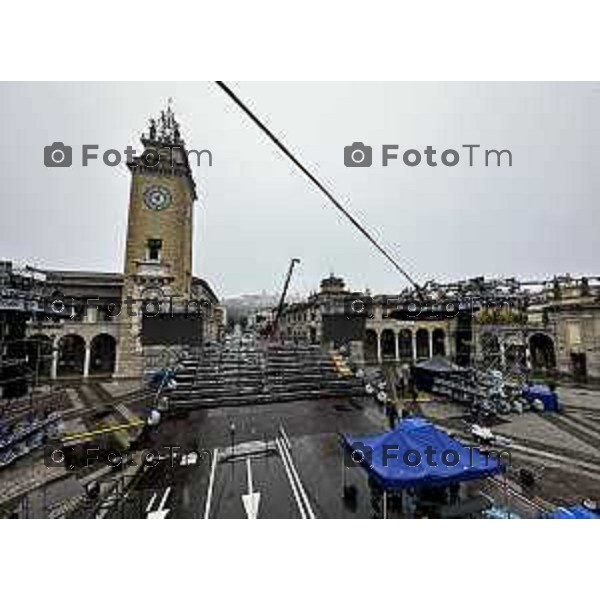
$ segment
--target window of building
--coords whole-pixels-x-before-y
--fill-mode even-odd
[[[162,239],[149,239],[147,244],[148,254],[148,260],[155,261],[160,261],[160,254],[162,247]]]
[[[567,322],[567,338],[569,346],[579,346],[581,343],[581,331],[580,324],[576,322]]]

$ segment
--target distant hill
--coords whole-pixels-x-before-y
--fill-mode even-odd
[[[271,308],[276,308],[279,302],[279,295],[271,295],[264,293],[260,294],[246,294],[234,297],[225,298],[222,302],[226,308],[228,319],[238,322],[243,318],[248,316],[259,310]],[[289,294],[286,298],[286,303],[302,301],[302,296],[295,294]]]
[[[279,296],[263,293],[261,294],[246,294],[234,297],[224,298],[223,303],[228,309],[233,308],[246,308],[252,310],[267,308],[272,308],[277,306],[279,301]],[[297,294],[287,294],[286,303],[295,302],[302,300],[301,296]]]

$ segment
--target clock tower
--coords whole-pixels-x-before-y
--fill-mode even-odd
[[[150,119],[148,130],[141,138],[143,152],[128,163],[131,177],[121,319],[121,335],[123,347],[121,371],[134,376],[142,370],[143,354],[149,355],[143,333],[145,317],[143,313],[152,301],[160,303],[162,314],[166,310],[176,310],[192,297],[192,247],[193,205],[196,198],[195,184],[179,126],[169,104],[166,111],[161,112],[159,119]],[[127,310],[128,302],[134,310]],[[157,304],[149,309],[155,312]]]
[[[155,283],[166,293],[173,296],[190,297],[192,273],[192,245],[193,205],[196,198],[195,185],[178,124],[169,105],[166,111],[162,111],[159,120],[151,119],[148,131],[140,140],[144,148],[142,156],[137,156],[127,164],[132,174],[129,205],[128,229],[124,272],[127,284],[144,283],[139,278],[147,278],[150,271],[159,276],[160,281],[145,281],[149,286]]]

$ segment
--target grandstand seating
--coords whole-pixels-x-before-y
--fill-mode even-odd
[[[175,370],[175,386],[165,392],[166,407],[176,409],[314,399],[334,398],[341,399],[362,396],[364,392],[363,380],[357,379],[339,354],[324,352],[319,346],[285,345],[251,345],[239,343],[224,345],[209,344],[198,354],[181,359]]]

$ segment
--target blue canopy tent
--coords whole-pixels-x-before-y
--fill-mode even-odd
[[[493,476],[504,471],[504,466],[498,459],[484,454],[474,447],[466,447],[424,419],[415,417],[403,420],[395,429],[376,436],[356,438],[350,435],[342,435],[343,444],[353,457],[365,470],[370,478],[384,490],[399,490],[410,487],[427,486],[440,486]]]
[[[538,398],[544,404],[544,411],[555,412],[560,409],[560,403],[557,394],[548,387],[544,385],[532,385],[528,386],[523,386],[522,393],[523,397],[530,402]]]
[[[544,518],[555,519],[600,519],[600,513],[588,509],[581,505],[575,505],[568,508],[561,507],[554,511],[545,515]]]

